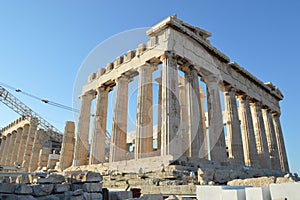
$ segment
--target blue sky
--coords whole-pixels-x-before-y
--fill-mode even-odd
[[[130,1],[66,1],[57,0],[41,1],[11,1],[0,1],[0,81],[21,89],[29,93],[66,105],[72,106],[74,82],[81,65],[92,50],[98,45],[112,36],[122,32],[138,28],[149,27],[170,15],[177,14],[179,18],[190,24],[200,27],[212,33],[211,43],[225,54],[264,82],[270,81],[280,88],[286,98],[281,102],[282,114],[281,119],[291,171],[300,171],[299,147],[300,135],[299,126],[300,100],[299,79],[300,67],[299,53],[300,41],[299,37],[300,33],[299,19],[300,1],[240,1],[236,0],[220,1],[180,1],[176,0]],[[61,130],[63,130],[65,120],[74,120],[73,114],[67,111],[41,103],[24,95],[12,93]],[[19,116],[0,103],[0,127],[4,126]]]

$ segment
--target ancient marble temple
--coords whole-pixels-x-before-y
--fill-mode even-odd
[[[283,99],[282,92],[271,83],[264,83],[251,74],[210,44],[209,38],[211,33],[183,22],[175,16],[171,16],[155,25],[146,32],[150,40],[145,44],[140,44],[136,50],[131,50],[126,53],[88,77],[88,82],[84,85],[80,96],[81,104],[80,114],[76,132],[76,137],[72,165],[77,166],[91,164],[97,164],[106,162],[105,155],[107,126],[112,126],[109,155],[109,163],[121,162],[127,159],[128,147],[127,141],[128,91],[128,85],[136,76],[138,79],[138,92],[136,114],[136,127],[134,143],[134,156],[132,160],[138,161],[148,159],[169,157],[170,162],[185,157],[198,159],[200,163],[208,160],[231,165],[237,165],[288,172],[289,169],[283,135],[280,122],[280,110],[279,101]],[[153,114],[152,114],[154,82],[159,83],[158,100],[160,107],[158,114],[157,148],[153,148]],[[108,111],[108,95],[111,90],[115,92],[113,103],[114,107],[113,111]],[[153,81],[152,73],[161,66],[161,77]],[[203,95],[199,88],[200,81],[205,84],[206,100],[204,106]],[[107,124],[107,112],[113,112],[113,124]],[[88,152],[89,141],[89,132],[93,132],[89,151]],[[94,98],[96,103],[95,111],[90,110]],[[91,124],[91,114],[95,115]],[[185,76],[179,77],[179,72]]]

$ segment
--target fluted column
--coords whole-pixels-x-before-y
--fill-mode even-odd
[[[219,91],[220,93],[219,86],[219,82],[218,78],[213,76],[208,76],[210,77],[203,77],[204,82],[206,83],[207,89],[208,114],[209,128],[209,134],[210,154],[211,160],[221,161],[219,162],[227,161],[227,157],[225,139],[223,123],[222,111]]]
[[[29,130],[29,124],[25,124],[27,125],[24,125],[22,133],[22,136],[20,140],[20,144],[19,146],[18,153],[16,161],[20,164],[24,163],[23,162],[23,160],[26,144],[27,139]]]
[[[20,145],[20,141],[22,137],[23,129],[24,128],[18,128],[17,131],[15,140],[14,145],[13,153],[12,154],[12,165],[14,162],[18,163],[17,156],[18,158],[18,152]]]
[[[240,125],[237,106],[236,102],[236,98],[235,89],[230,86],[226,86],[225,89],[224,96],[226,117],[226,121],[227,135],[228,145],[229,161],[233,164],[245,165],[244,164],[243,146],[242,139]]]
[[[0,148],[0,164],[4,164],[5,149],[5,148],[7,141],[7,137],[6,136],[2,136],[2,140]]]
[[[37,119],[33,118],[30,122],[30,126],[29,128],[28,135],[25,147],[23,159],[22,167],[24,167],[27,172],[30,162],[30,160],[32,152],[32,148],[35,136],[37,129],[38,123]]]
[[[7,153],[7,158],[5,164],[9,166],[12,166],[12,158],[13,154],[14,144],[16,137],[16,133],[18,132],[14,131],[13,131],[11,135],[10,135],[8,152]]]
[[[189,156],[190,145],[190,141],[188,135],[188,129],[187,118],[188,114],[187,111],[186,98],[185,79],[179,76],[179,93],[180,111],[180,127],[182,142],[181,141],[182,147],[182,152],[184,156]]]
[[[204,142],[204,134],[202,114],[200,98],[199,85],[198,74],[196,70],[193,66],[187,66],[182,69],[185,73],[185,90],[186,96],[187,118],[186,117],[187,124],[187,136],[189,140],[188,156],[191,157],[205,158],[206,154]]]
[[[273,112],[272,115],[275,132],[278,147],[279,159],[280,159],[281,171],[285,172],[289,172],[289,167],[287,158],[286,151],[283,134],[279,117],[280,117],[280,114],[276,112]]]
[[[39,156],[40,150],[42,149],[44,138],[45,131],[42,129],[38,129],[35,135],[35,136],[32,149],[32,153],[30,159],[30,163],[28,169],[29,172],[32,172],[36,170],[38,166]]]
[[[243,148],[245,164],[246,166],[259,167],[259,163],[256,145],[254,131],[253,124],[250,107],[249,102],[249,97],[245,95],[240,95],[238,98],[240,105],[240,111],[241,117],[240,115],[242,131]]]
[[[161,84],[162,79],[161,77],[156,79],[155,79],[159,85],[158,94],[158,111],[157,118],[158,122],[157,127],[157,150],[160,151],[161,149],[161,128],[162,112],[161,108],[162,104],[162,82]]]
[[[112,131],[110,149],[110,162],[114,162],[124,160],[126,159],[127,147],[126,143],[127,137],[127,123],[128,101],[128,88],[129,78],[124,75],[123,75],[116,80],[116,85],[115,96],[114,105],[113,120]]]
[[[105,161],[106,136],[106,128],[107,114],[108,96],[109,88],[101,87],[97,89],[97,96],[95,112],[93,134],[91,144],[91,149],[90,153],[89,164],[95,164],[104,163]]]
[[[277,170],[281,170],[279,157],[278,148],[277,144],[275,131],[273,122],[272,117],[271,110],[267,108],[263,108],[262,111],[264,122],[267,139],[269,152],[270,156],[271,163],[272,169]]]
[[[138,88],[138,96],[136,126],[135,152],[135,159],[141,158],[148,157],[149,153],[153,152],[153,113],[152,109],[153,105],[153,101],[152,96],[153,96],[152,85],[152,73],[157,67],[153,64],[146,64],[138,68],[139,75]]]
[[[74,150],[74,145],[75,141],[74,134],[75,126],[74,122],[70,121],[67,121],[65,125],[64,133],[62,142],[62,146],[60,156],[60,169],[63,170],[71,166],[72,165]],[[41,162],[42,164],[42,159]]]
[[[203,93],[203,89],[200,85],[199,87],[200,99],[200,104],[202,112],[202,119],[204,135],[204,142],[206,154],[205,158],[208,160],[208,150],[209,152],[208,147],[207,131],[206,118],[205,111],[204,100],[206,97],[207,96]]]
[[[176,159],[181,156],[182,152],[181,145],[181,138],[179,129],[180,125],[180,108],[179,101],[178,80],[178,76],[177,61],[172,52],[167,52],[161,56],[162,66],[162,120],[161,155],[163,156],[168,155],[172,155]]]
[[[81,103],[80,114],[79,116],[77,130],[75,148],[73,162],[73,166],[79,166],[88,164],[88,148],[89,142],[88,144],[89,132],[90,123],[91,109],[91,103],[94,97],[94,92],[90,92],[92,93],[87,93],[81,96]]]
[[[261,103],[256,101],[250,103],[251,111],[253,122],[255,136],[257,149],[259,162],[261,167],[264,168],[271,169],[271,165],[270,156],[268,149],[268,144],[265,130],[264,123],[262,115],[262,110]]]

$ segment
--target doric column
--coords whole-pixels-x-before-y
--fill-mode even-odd
[[[165,52],[165,54],[161,56],[162,66],[162,120],[161,153],[162,156],[171,155],[176,159],[180,157],[182,153],[181,144],[181,138],[179,129],[180,125],[180,112],[178,84],[178,77],[177,60],[171,52]]]
[[[110,162],[114,162],[124,160],[126,159],[127,149],[126,141],[127,139],[127,123],[128,101],[128,88],[129,78],[124,75],[123,75],[116,80],[116,87],[114,105],[113,121],[112,130],[110,149]]]
[[[18,155],[18,151],[20,146],[20,141],[22,137],[23,130],[24,129],[20,127],[20,128],[17,129],[16,138],[15,137],[14,147],[12,155],[12,165],[14,162],[19,163],[17,159]]]
[[[11,166],[12,166],[12,158],[13,154],[11,153],[13,153],[15,138],[16,140],[16,134],[17,132],[15,131],[14,130],[10,136],[9,142],[9,146],[7,154],[6,165]]]
[[[153,152],[153,113],[152,109],[153,105],[153,101],[152,96],[153,96],[152,83],[152,72],[157,69],[156,65],[152,64],[146,64],[139,67],[138,70],[139,74],[138,89],[138,96],[136,126],[135,152],[135,159],[141,158],[148,157],[151,152]]]
[[[42,129],[40,129],[36,132],[33,144],[31,158],[30,157],[30,162],[28,170],[30,172],[32,172],[36,170],[38,166],[39,154],[41,149],[42,149],[44,138],[45,131]]]
[[[5,148],[7,141],[7,137],[6,136],[2,136],[2,140],[0,148],[0,164],[4,164]]]
[[[16,161],[21,165],[22,165],[23,161],[24,154],[26,145],[26,143],[29,131],[29,124],[25,124],[27,125],[24,125],[22,135],[20,142],[19,149],[18,148],[18,153]]]
[[[22,167],[24,167],[27,172],[30,162],[30,160],[32,152],[32,148],[35,136],[37,129],[38,123],[37,119],[33,118],[30,122],[30,126],[29,128],[28,135],[25,147],[23,159]]]
[[[253,122],[255,136],[259,162],[260,163],[260,167],[263,168],[271,169],[271,165],[270,156],[268,149],[268,144],[265,130],[264,123],[262,115],[262,110],[261,103],[256,101],[250,103],[251,111]]]
[[[105,161],[106,136],[106,126],[107,114],[108,96],[109,88],[101,87],[97,89],[97,95],[95,112],[93,132],[91,144],[91,149],[90,153],[89,164],[95,164],[104,163]]]
[[[78,125],[77,130],[75,148],[74,155],[73,166],[79,166],[88,164],[88,148],[89,142],[88,144],[89,132],[90,121],[91,111],[91,104],[92,100],[94,97],[94,92],[90,92],[92,93],[87,93],[81,96],[81,104],[80,113],[78,121]]]
[[[219,80],[218,78],[213,76],[208,76],[210,77],[203,77],[204,82],[206,83],[207,89],[208,114],[209,128],[209,134],[210,154],[211,160],[221,161],[219,162],[227,161],[227,157],[225,139],[223,123],[222,111],[220,99]]]
[[[272,115],[275,132],[278,147],[279,159],[280,159],[281,171],[285,172],[289,172],[289,167],[287,158],[286,151],[283,134],[282,131],[281,125],[279,117],[280,117],[280,114],[276,112],[273,112]]]
[[[270,156],[271,163],[272,169],[277,170],[281,170],[279,157],[277,144],[275,130],[274,131],[274,126],[272,118],[271,110],[267,108],[263,108],[262,111],[264,122],[267,139],[269,152]]]
[[[60,169],[63,170],[71,166],[72,165],[74,150],[74,145],[75,141],[74,134],[75,126],[74,122],[70,121],[67,121],[65,125],[64,133],[62,142],[62,146],[60,156]],[[47,167],[47,164],[46,165]]]
[[[162,104],[162,82],[161,84],[162,79],[161,77],[156,79],[155,79],[159,85],[158,94],[158,113],[157,118],[158,122],[157,127],[157,150],[160,151],[161,149],[161,128],[162,112],[161,108]]]
[[[200,105],[202,113],[201,112],[202,116],[202,120],[204,135],[204,142],[206,155],[205,157],[208,161],[208,148],[207,131],[206,118],[205,113],[204,98],[205,100],[206,96],[203,92],[203,88],[200,86],[199,85],[200,101]]]
[[[190,156],[189,152],[190,148],[190,143],[188,135],[188,127],[187,118],[188,114],[187,111],[186,98],[185,79],[179,76],[179,93],[180,111],[180,128],[182,140],[181,145],[182,143],[182,152],[184,156]]]
[[[224,97],[226,117],[226,121],[227,135],[228,145],[229,161],[233,164],[245,165],[244,164],[243,145],[240,127],[240,123],[239,119],[237,106],[236,101],[236,93],[235,89],[230,86],[226,86],[228,87],[225,87]]]
[[[238,98],[240,105],[240,114],[242,133],[243,147],[245,164],[246,166],[259,167],[259,163],[256,145],[252,117],[249,102],[249,97],[245,95],[239,95]]]
[[[199,85],[198,74],[196,70],[193,66],[186,66],[181,69],[185,72],[185,91],[187,114],[187,118],[185,119],[187,122],[187,136],[189,141],[188,156],[191,157],[205,158],[206,154],[204,142],[204,136],[203,123],[201,105],[200,98]]]

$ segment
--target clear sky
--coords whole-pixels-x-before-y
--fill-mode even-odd
[[[281,120],[291,170],[300,172],[299,146],[300,142],[299,120],[300,106],[300,81],[299,76],[300,68],[300,28],[299,24],[300,16],[300,2],[296,0],[276,1],[243,1],[239,0],[217,1],[210,0],[186,1],[172,0],[132,1],[91,1],[52,0],[36,1],[0,1],[0,81],[40,97],[54,101],[71,107],[73,103],[73,91],[77,73],[85,59],[94,48],[108,38],[121,32],[139,28],[150,27],[166,17],[176,13],[179,18],[188,23],[204,29],[212,33],[211,43],[225,54],[264,82],[270,81],[280,88],[285,97],[281,104],[282,113]],[[40,102],[26,96],[12,92],[16,96],[62,131],[66,120],[75,120],[72,113]],[[16,119],[18,115],[0,103],[0,128]],[[78,108],[75,102],[74,106]]]

